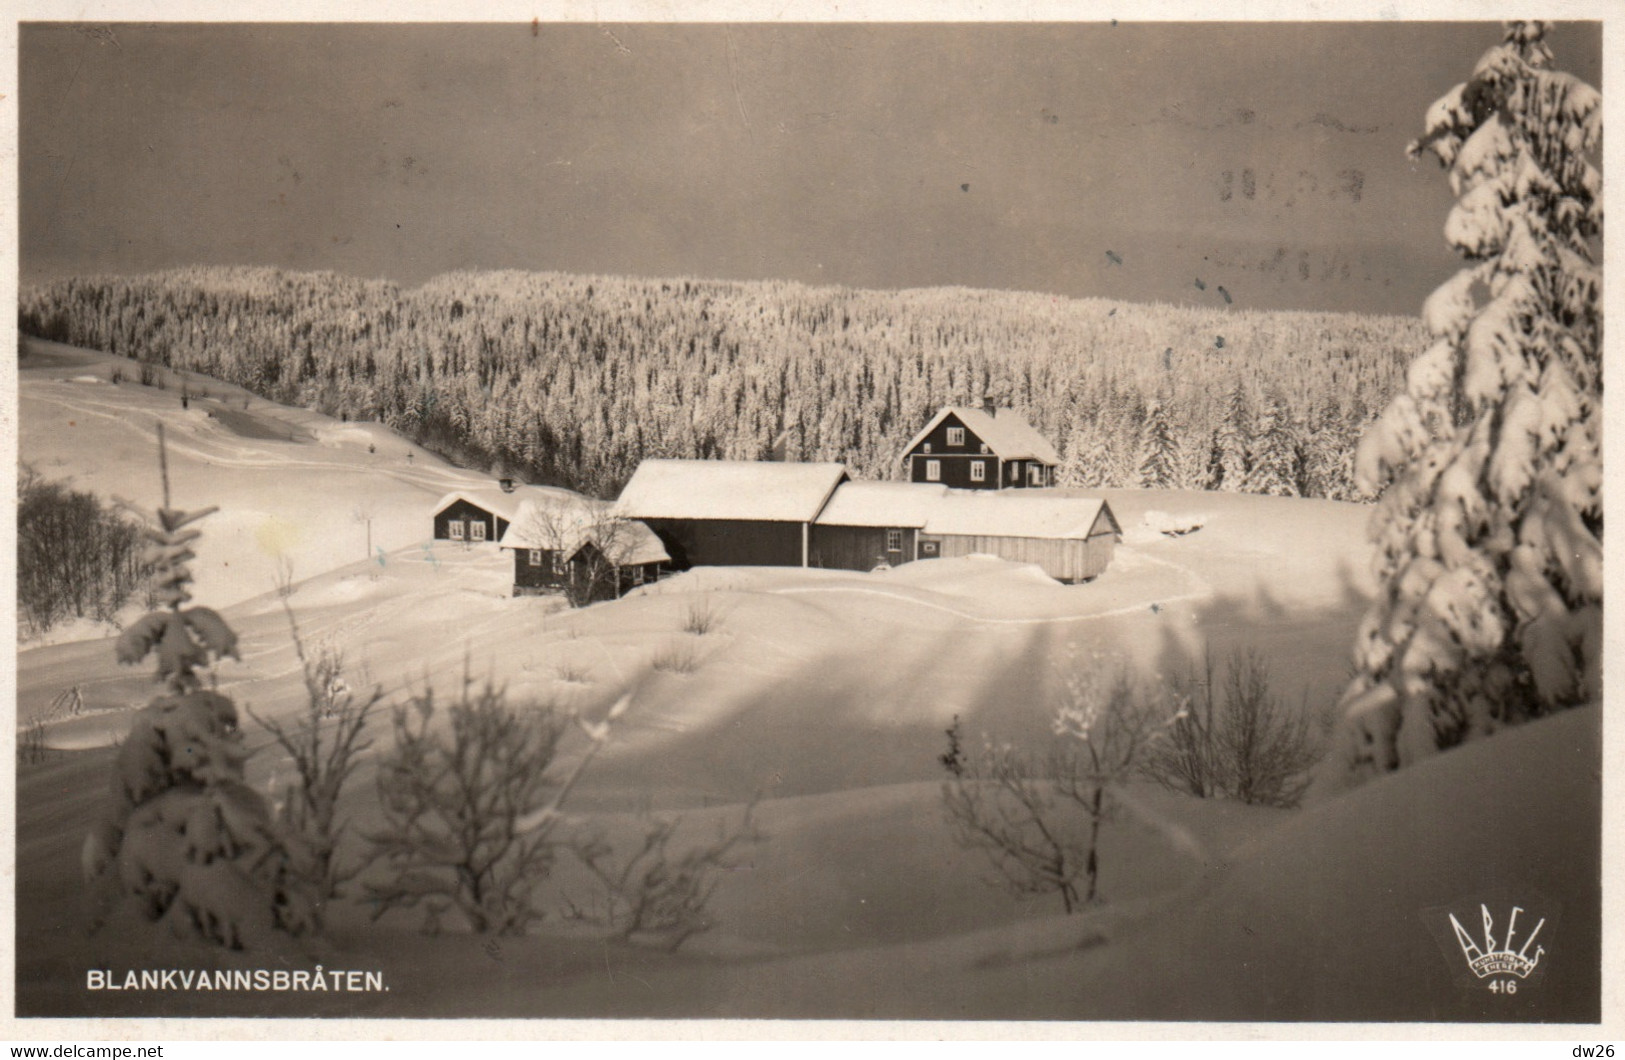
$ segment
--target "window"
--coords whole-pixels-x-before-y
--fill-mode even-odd
[[[556,576],[563,576],[566,572],[566,561],[562,551],[554,551],[552,555],[552,573]]]
[[[528,557],[529,565],[533,567],[540,567],[543,562],[543,552],[539,549],[530,549]]]
[[[940,460],[933,459],[926,461],[926,481],[931,482],[937,482],[941,480],[941,464]]]
[[[635,585],[642,585],[645,580],[645,569],[640,566],[633,568],[632,577],[632,583]]]
[[[482,542],[486,540],[486,532],[487,528],[484,520],[475,520],[470,523],[471,539],[476,542]]]
[[[932,443],[926,442],[923,447],[923,452],[929,455],[932,451]]]
[[[461,520],[452,520],[448,525],[449,535],[450,539],[456,541],[460,541],[464,539],[465,533],[465,523]]]
[[[947,445],[954,447],[962,447],[965,443],[965,429],[962,427],[950,427],[947,431]]]
[[[1044,466],[1035,463],[1028,466],[1028,482],[1030,486],[1042,486],[1044,483]]]
[[[970,463],[970,481],[979,483],[986,481],[986,462],[981,460],[975,460]]]
[[[887,534],[886,543],[887,551],[900,553],[902,550],[902,531],[899,529],[888,529]]]

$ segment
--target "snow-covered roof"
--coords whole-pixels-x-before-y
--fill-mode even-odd
[[[1060,464],[1060,457],[1054,446],[1019,413],[1009,408],[997,409],[994,415],[982,409],[952,406],[941,409],[904,448],[903,459],[915,450],[946,417],[953,415],[997,456],[1005,460],[1032,459],[1051,465]]]
[[[499,542],[501,548],[555,550],[572,556],[589,541],[597,545],[614,564],[627,566],[669,561],[669,556],[657,535],[642,522],[617,517],[610,504],[592,499],[530,498],[524,503]]]
[[[879,482],[849,482],[841,484],[817,521],[820,525],[913,528],[935,535],[1080,539],[1088,537],[1102,519],[1110,531],[1121,532],[1115,518],[1103,499],[1057,496],[1045,490],[954,490],[938,484]]]
[[[847,472],[839,463],[816,463],[653,459],[643,461],[623,490],[617,503],[618,514],[631,518],[661,518],[813,522]]]
[[[850,481],[840,485],[816,521],[821,525],[867,527],[923,528],[938,503],[949,493],[948,487],[938,484],[859,481]]]
[[[970,491],[953,489],[933,509],[922,530],[925,534],[940,535],[1018,537],[1049,539],[1085,539],[1102,519],[1111,531],[1120,533],[1120,528],[1105,501],[1097,498],[1058,497],[1036,490]]]
[[[518,487],[512,492],[504,491],[498,487],[484,488],[471,488],[454,491],[443,496],[434,506],[434,513],[438,514],[457,501],[463,500],[511,522],[527,497],[526,487]]]

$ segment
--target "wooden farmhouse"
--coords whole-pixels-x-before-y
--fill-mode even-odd
[[[1009,408],[999,409],[988,403],[981,408],[953,407],[943,408],[909,443],[902,457],[910,483],[938,483],[955,489],[986,490],[1053,486],[1060,459],[1058,452],[1021,414]]]
[[[1122,531],[1105,500],[1029,492],[975,492],[917,483],[846,482],[835,493],[813,527],[812,566],[865,570],[917,560],[984,554],[1038,566],[1056,580],[1067,583],[1087,582],[1100,574],[1110,562]]]
[[[500,548],[514,552],[514,596],[562,592],[578,605],[620,597],[633,588],[657,581],[671,559],[657,536],[642,522],[616,517],[608,505],[587,500],[566,501],[550,498],[526,500],[500,541]]]
[[[493,487],[459,490],[445,495],[435,505],[433,519],[433,540],[476,544],[486,542],[496,543],[508,529],[526,495],[521,490]]]
[[[619,516],[643,521],[657,535],[677,569],[716,565],[808,566],[812,526],[838,486],[848,478],[842,464],[656,459],[642,462],[624,489],[615,507]]]

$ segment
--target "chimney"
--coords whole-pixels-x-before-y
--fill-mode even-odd
[[[993,395],[988,394],[983,397],[982,411],[990,417],[995,417],[997,409]]]
[[[512,493],[515,489],[515,480],[511,477],[500,477],[499,482],[501,490],[505,493]]]

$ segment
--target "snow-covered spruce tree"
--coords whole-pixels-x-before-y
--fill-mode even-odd
[[[183,511],[171,507],[160,428],[160,464],[164,471],[164,502],[145,534],[149,541],[146,560],[154,566],[154,597],[163,609],[147,614],[123,632],[115,646],[120,663],[135,664],[154,654],[164,691],[137,715],[114,763],[110,804],[83,846],[83,868],[91,890],[93,929],[109,924],[153,923],[182,939],[241,949],[265,948],[281,937],[307,933],[315,924],[303,850],[281,834],[264,799],[243,781],[244,751],[232,700],[204,687],[198,672],[226,656],[236,657],[236,635],[214,610],[188,606],[192,547],[201,532],[191,525],[216,510]]]
[[[1249,440],[1252,429],[1252,413],[1246,392],[1239,379],[1231,389],[1218,431],[1218,442],[1221,452],[1220,464],[1222,471],[1214,488],[1235,492],[1241,491],[1251,469]]]
[[[1446,168],[1458,202],[1445,223],[1445,237],[1466,257],[1466,266],[1425,301],[1422,316],[1435,341],[1410,368],[1405,387],[1363,439],[1357,461],[1363,487],[1383,491],[1373,524],[1380,594],[1357,635],[1355,679],[1345,694],[1343,729],[1328,768],[1342,777],[1391,770],[1509,724],[1599,699],[1602,618],[1601,271],[1594,255],[1602,230],[1602,177],[1591,161],[1602,144],[1601,103],[1598,91],[1552,66],[1543,22],[1515,22],[1465,81],[1432,105],[1412,154],[1430,149]]]
[[[1149,409],[1146,421],[1142,449],[1144,456],[1139,470],[1138,485],[1144,488],[1170,490],[1181,486],[1183,477],[1180,464],[1180,453],[1162,403],[1155,403]]]
[[[1243,492],[1262,495],[1287,497],[1300,496],[1301,470],[1302,461],[1297,439],[1288,420],[1284,405],[1277,394],[1267,397],[1255,423],[1256,433],[1251,443],[1247,472],[1240,487]]]

